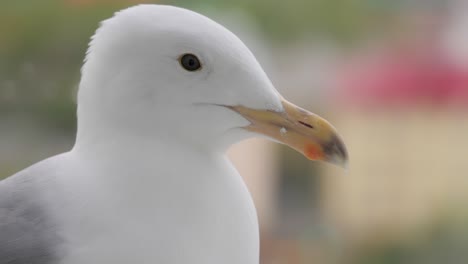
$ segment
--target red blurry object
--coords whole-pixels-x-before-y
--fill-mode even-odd
[[[398,106],[424,103],[439,105],[460,104],[468,107],[468,69],[453,63],[441,52],[410,52],[395,51],[369,56],[361,57],[344,66],[338,73],[338,91],[340,103],[351,104],[356,104],[364,106]]]

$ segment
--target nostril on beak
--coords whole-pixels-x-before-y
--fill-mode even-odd
[[[307,123],[300,121],[298,121],[300,124],[309,128],[314,129],[314,126],[311,125]]]

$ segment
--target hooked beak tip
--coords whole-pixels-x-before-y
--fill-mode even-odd
[[[342,139],[336,135],[334,135],[330,141],[326,144],[324,145],[323,150],[327,160],[331,163],[340,167],[346,170],[348,169],[348,153],[345,145]]]

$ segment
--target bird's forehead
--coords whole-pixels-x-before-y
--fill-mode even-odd
[[[215,46],[237,47],[239,49],[245,49],[244,45],[235,35],[225,28],[207,17],[186,9],[171,6],[157,5],[141,5],[121,11],[112,18],[103,24],[104,27],[119,29],[120,32],[124,31],[136,38],[141,38],[162,44],[166,43],[175,46],[197,46],[200,48],[211,48]],[[127,36],[126,39],[132,39]]]

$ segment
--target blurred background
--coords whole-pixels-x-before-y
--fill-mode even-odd
[[[261,264],[301,264],[318,263],[369,264],[468,263],[468,0],[251,0],[168,0],[145,2],[172,4],[192,9],[217,20],[240,36],[253,51],[280,92],[290,100],[326,118],[336,126],[347,144],[350,155],[350,166],[347,172],[331,166],[308,161],[299,154],[282,146],[261,140],[249,140],[232,147],[229,154],[248,184],[259,212],[262,233]],[[117,10],[146,1],[124,0],[29,0],[4,1],[0,2],[0,179],[5,177],[44,158],[70,149],[73,145],[76,127],[75,96],[80,76],[80,69],[89,39],[100,21],[110,16]]]

